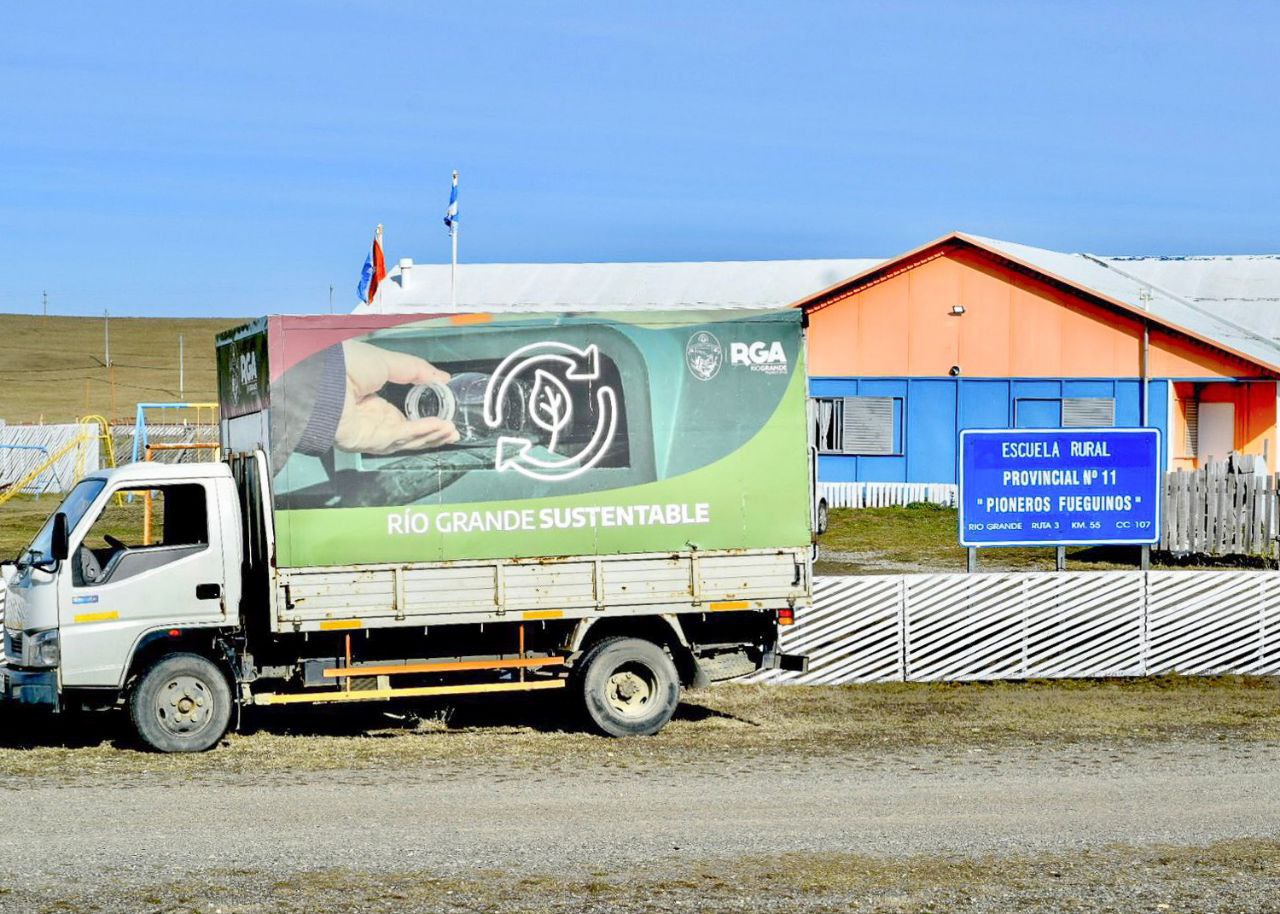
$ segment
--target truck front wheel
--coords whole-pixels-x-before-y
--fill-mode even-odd
[[[148,747],[163,752],[199,752],[213,747],[227,730],[231,717],[232,694],[226,678],[215,664],[199,654],[176,653],[163,657],[146,671],[131,692],[128,705],[131,721],[138,736]]]
[[[619,737],[655,734],[671,719],[679,702],[680,682],[675,664],[663,648],[652,642],[636,638],[619,637],[605,639],[590,648],[580,661],[578,682],[586,715],[593,728],[606,735]]]

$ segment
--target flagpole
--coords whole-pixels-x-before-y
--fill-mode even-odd
[[[458,227],[456,218],[450,223],[450,231],[452,255],[451,262],[451,308],[456,308],[456,277],[458,246]],[[454,192],[456,192],[458,173],[455,169],[452,174]]]

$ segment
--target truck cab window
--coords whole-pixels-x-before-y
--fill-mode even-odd
[[[177,484],[155,488],[120,490],[109,499],[73,555],[73,579],[75,586],[97,586],[124,579],[178,560],[206,548],[208,543],[208,524],[205,487],[199,484]]]

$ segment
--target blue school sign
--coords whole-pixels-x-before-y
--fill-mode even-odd
[[[1159,430],[1151,429],[1041,429],[967,430],[960,432],[959,537],[962,546],[1046,546],[1108,544],[1152,545],[1159,540],[1161,479]]]

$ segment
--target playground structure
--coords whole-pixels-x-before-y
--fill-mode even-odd
[[[116,456],[108,422],[103,416],[85,416],[78,421],[78,432],[57,445],[12,442],[0,443],[0,450],[36,455],[30,467],[14,480],[0,489],[0,506],[18,494],[29,491],[43,476],[46,480],[34,493],[37,498],[47,490],[65,491],[91,469],[96,469],[104,458],[108,466],[116,467]],[[64,480],[59,467],[66,468],[65,460],[74,455],[69,479]],[[88,466],[90,454],[96,452],[97,460],[92,468]]]
[[[56,425],[5,426],[6,438],[0,438],[0,470],[9,456],[13,472],[0,472],[0,506],[20,494],[64,493],[89,471],[118,465],[119,455],[127,454],[130,462],[149,460],[179,461],[191,458],[216,461],[222,456],[218,438],[218,407],[216,403],[157,402],[137,404],[134,422],[114,425],[101,415],[84,416],[76,424]]]
[[[134,421],[131,462],[149,459],[146,455],[149,445],[156,452],[211,451],[213,461],[220,459],[220,450],[217,445],[218,404],[203,402],[194,403],[180,402],[146,402],[137,404]],[[152,443],[152,436],[165,440]]]

